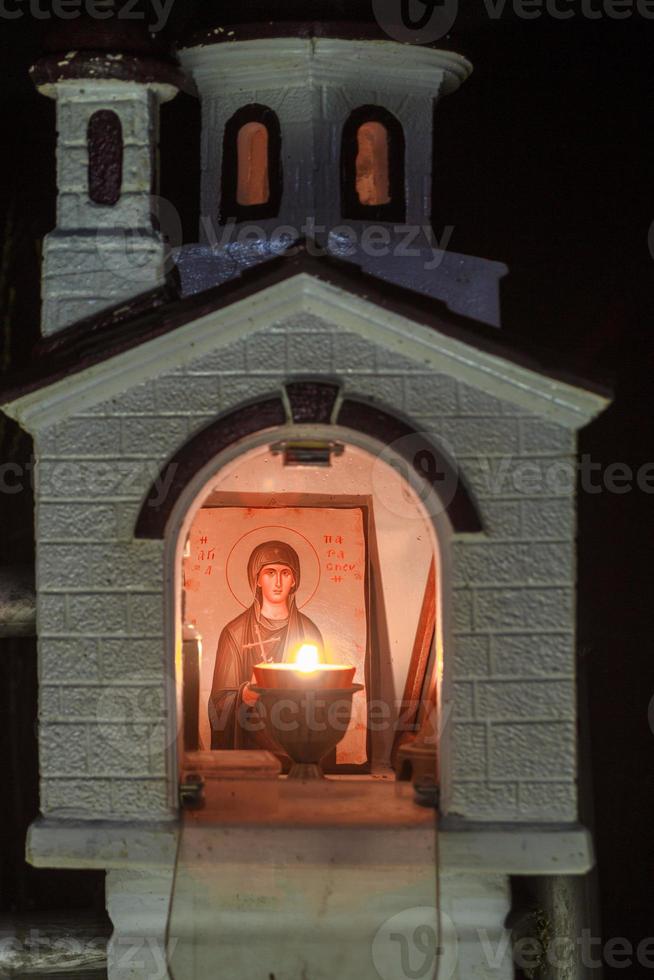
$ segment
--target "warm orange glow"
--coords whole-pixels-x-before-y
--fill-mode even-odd
[[[357,134],[358,151],[356,161],[356,188],[360,203],[365,206],[378,206],[390,203],[389,160],[388,134],[385,126],[375,120],[360,125]]]
[[[259,122],[250,122],[243,125],[238,132],[237,145],[238,172],[237,177],[237,203],[244,206],[261,205],[268,203],[270,195],[268,167],[269,137],[267,127]]]
[[[353,681],[356,669],[354,666],[317,663],[314,668],[303,669],[296,663],[287,663],[263,663],[254,666],[253,670],[256,683],[265,689],[313,689],[317,690],[336,689],[346,689]]]
[[[302,672],[310,672],[315,670],[318,666],[320,661],[318,648],[315,645],[305,644],[299,648],[296,655],[295,662],[296,667]]]

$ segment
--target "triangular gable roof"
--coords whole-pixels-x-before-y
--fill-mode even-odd
[[[358,266],[333,257],[311,254],[303,244],[281,257],[265,262],[222,285],[180,301],[169,288],[159,289],[73,325],[41,341],[28,368],[0,383],[0,406],[29,429],[48,423],[72,413],[81,398],[86,406],[110,396],[99,382],[120,371],[128,386],[172,368],[210,348],[226,345],[279,319],[303,312],[316,314],[419,362],[574,429],[582,426],[606,407],[612,395],[605,384],[582,379],[561,363],[561,354],[531,345],[477,321],[452,313],[440,302],[364,273]]]

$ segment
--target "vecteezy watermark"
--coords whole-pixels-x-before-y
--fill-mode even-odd
[[[465,969],[460,955],[456,925],[446,913],[432,906],[420,906],[406,909],[390,917],[379,928],[372,942],[372,959],[380,980],[431,980],[435,975],[440,980],[450,980],[459,967],[461,974],[467,976],[476,971],[481,975],[505,975],[511,962],[531,976],[544,965],[557,969],[575,970],[578,965],[590,971],[606,965],[616,970],[637,966],[648,970],[654,970],[654,937],[645,937],[637,945],[622,937],[614,937],[604,940],[585,928],[577,935],[549,935],[546,939],[531,935],[512,940],[510,932],[499,925],[495,931],[473,927],[465,915],[462,925],[465,935]],[[477,899],[476,908],[483,916],[483,899]]]
[[[155,935],[115,934],[108,942],[106,934],[82,936],[31,928],[28,933],[14,934],[0,933],[0,975],[15,976],[29,972],[37,957],[41,967],[50,959],[53,973],[82,968],[89,970],[103,969],[108,959],[115,970],[137,973],[149,980],[161,980],[168,975],[167,965],[174,956],[180,939],[170,934],[165,941]],[[654,970],[654,937],[645,937],[636,944],[623,937],[599,938],[586,928],[577,936],[551,936],[546,942],[532,935],[512,943],[510,932],[500,928],[492,933],[486,928],[473,929],[466,914],[463,926],[466,938],[465,959],[469,969],[473,958],[483,975],[505,974],[504,966],[510,961],[525,971],[531,971],[536,964],[572,968],[577,964],[594,971],[604,965],[616,969],[625,969],[636,965],[645,970]],[[436,974],[439,980],[450,980],[463,958],[460,954],[456,923],[444,912],[431,905],[404,909],[391,916],[380,925],[372,941],[372,960],[380,980],[431,980]],[[479,897],[474,906],[480,908]]]
[[[162,980],[169,975],[167,967],[168,959],[173,955],[179,941],[176,937],[168,937],[165,943],[155,935],[131,936],[114,935],[109,941],[106,934],[94,935],[75,935],[56,928],[36,929],[8,935],[0,928],[0,978],[29,974],[35,969],[56,975],[68,971],[92,972],[106,970],[108,960],[115,972],[138,975],[151,980]]]
[[[224,250],[234,244],[245,248],[267,243],[271,251],[292,254],[293,247],[304,247],[308,253],[319,257],[328,254],[346,256],[362,255],[373,258],[385,257],[423,259],[422,267],[429,272],[441,265],[454,231],[454,226],[445,226],[439,238],[430,224],[417,225],[404,223],[391,225],[371,223],[345,224],[330,226],[318,224],[309,216],[299,227],[288,224],[265,228],[256,224],[239,223],[232,219],[217,227],[212,217],[204,215],[200,220],[204,239],[213,250]]]
[[[439,433],[426,430],[404,436],[385,447],[376,458],[371,475],[375,501],[382,504],[386,510],[406,521],[423,519],[423,510],[409,507],[406,495],[406,483],[411,484],[424,509],[432,518],[447,511],[463,483],[470,481],[487,497],[569,497],[578,492],[591,495],[606,493],[623,495],[635,489],[645,494],[654,494],[654,461],[635,466],[617,461],[605,464],[593,460],[588,453],[577,459],[515,457],[509,454],[494,456],[471,456],[459,461],[450,442]],[[391,471],[403,478],[395,480]]]
[[[39,487],[41,495],[46,498],[53,498],[72,495],[80,499],[91,499],[141,496],[145,487],[151,488],[152,492],[148,498],[148,506],[156,508],[163,504],[169,493],[178,468],[178,463],[170,463],[162,469],[152,460],[58,460],[50,458],[39,461]],[[31,460],[25,463],[7,462],[0,464],[0,494],[16,495],[28,488],[35,489],[35,461]]]
[[[654,938],[648,936],[635,946],[627,938],[615,937],[603,941],[601,937],[593,936],[591,930],[584,928],[578,936],[553,936],[546,942],[535,936],[522,937],[513,944],[511,951],[514,963],[525,971],[532,970],[540,964],[547,964],[551,967],[573,967],[577,962],[587,969],[600,969],[604,964],[614,969],[623,969],[637,964],[646,969],[654,969]],[[494,956],[492,947],[499,948],[482,929],[477,932],[488,963],[492,964]],[[499,942],[509,947],[509,939],[506,935]]]
[[[425,511],[432,517],[446,512],[456,495],[459,482],[459,474],[453,450],[440,434],[426,431],[408,434],[386,446],[376,458],[372,468],[371,479],[375,501],[382,504],[387,511],[405,520],[423,520],[423,512],[417,508],[410,508],[406,493],[406,484],[411,484]],[[393,472],[400,476],[400,480],[392,477]]]
[[[59,930],[55,927],[44,929],[33,928],[26,932],[18,931],[7,934],[4,927],[0,927],[0,978],[31,973],[30,967],[42,970],[49,966],[53,972],[85,969],[89,971],[99,970],[106,966],[106,955],[107,935],[85,936],[67,934],[63,928]]]
[[[458,461],[454,452],[441,435],[424,432],[411,434],[391,444],[382,451],[373,467],[372,478],[376,499],[392,512],[410,520],[402,482],[388,479],[389,467],[414,486],[418,497],[432,516],[445,511],[453,500],[461,478],[477,485],[486,497],[516,496],[571,496],[578,490],[591,495],[606,493],[623,495],[635,490],[654,495],[654,461],[635,466],[617,461],[606,464],[594,461],[588,453],[578,459],[520,458],[508,454],[499,456],[468,456]],[[39,461],[39,489],[42,496],[54,500],[61,496],[92,499],[140,496],[145,488],[151,488],[147,506],[159,508],[169,496],[179,465],[173,462],[160,469],[155,462],[145,459],[109,460],[48,458]],[[0,494],[15,495],[35,486],[35,460],[22,463],[8,461],[0,464]]]
[[[439,234],[428,224],[341,224],[330,227],[318,224],[309,216],[300,225],[282,224],[275,226],[241,222],[231,219],[217,224],[212,216],[204,215],[200,218],[203,240],[216,254],[239,256],[251,254],[292,256],[300,247],[310,255],[319,257],[326,256],[381,259],[390,256],[396,259],[410,259],[415,270],[433,271],[440,267],[447,253],[455,226],[445,226]],[[152,232],[147,227],[136,229],[118,224],[113,231],[114,241],[111,250],[102,249],[106,231],[98,229],[98,244],[105,267],[119,279],[132,283],[150,283],[152,275],[152,256],[148,246],[152,244]],[[175,264],[183,242],[181,219],[173,204],[165,199],[151,195],[149,205],[153,228],[157,228],[165,247],[164,265],[168,272]]]
[[[521,20],[535,20],[544,15],[556,20],[568,20],[575,17],[590,20],[622,20],[637,16],[647,20],[654,19],[654,0],[483,0],[483,6],[489,20],[498,20],[509,13]],[[388,36],[396,40],[421,45],[429,44],[446,36],[455,23],[458,12],[458,0],[373,0],[373,8],[377,21]]]
[[[72,21],[84,15],[94,20],[103,21],[113,18],[120,20],[146,21],[148,30],[154,33],[161,31],[167,23],[176,0],[148,0],[144,3],[140,0],[0,0],[0,19],[16,20],[28,15],[37,20],[45,20],[58,19],[66,21]]]
[[[458,0],[373,0],[373,12],[379,24],[390,37],[398,41],[419,44],[429,44],[442,38],[451,30],[458,14]]]
[[[156,936],[118,936],[114,935],[109,943],[108,958],[116,973],[120,972],[124,975],[140,976],[147,980],[163,980],[170,976],[168,965],[180,940],[169,935],[165,943]]]
[[[157,195],[150,195],[147,199],[147,207],[138,227],[134,227],[130,217],[125,217],[126,224],[117,219],[112,234],[113,241],[111,249],[104,248],[105,230],[98,227],[96,241],[104,267],[118,279],[139,285],[145,290],[151,286],[153,256],[151,251],[157,235],[164,248],[163,264],[166,272],[170,272],[174,266],[179,249],[183,243],[182,221],[179,212],[171,201]]]
[[[94,704],[95,735],[108,751],[122,752],[128,744],[140,750],[147,749],[151,765],[156,759],[164,769],[163,753],[177,740],[178,732],[169,724],[165,700],[165,685],[146,682],[135,673],[121,678],[121,686],[108,686],[101,689]],[[171,690],[174,685],[174,678],[170,677],[166,681]],[[177,730],[181,724],[181,717],[177,718]],[[78,690],[73,689],[73,699],[78,695]]]
[[[324,699],[318,694],[312,693],[298,699],[280,697],[269,709],[260,699],[256,704],[240,703],[237,713],[237,721],[240,728],[247,733],[263,732],[266,728],[281,733],[295,732],[301,728],[316,734],[332,731],[346,733],[351,724],[351,699]],[[427,701],[401,699],[393,701],[374,698],[366,703],[367,729],[371,732],[415,733],[415,720],[421,711],[436,713],[435,705]],[[121,689],[115,704],[123,706],[115,716],[108,716],[107,721],[114,725],[121,723],[126,731],[135,725],[153,721],[150,715],[152,696],[146,692],[139,695],[138,688],[133,692]],[[448,703],[439,712],[433,726],[433,735],[424,738],[428,744],[443,737],[452,716],[452,705]],[[228,702],[217,708],[210,706],[211,726],[222,732],[231,721],[232,705]],[[140,714],[144,706],[146,713]]]
[[[654,19],[654,0],[483,0],[486,12],[491,20],[499,20],[508,8],[520,20],[533,20],[545,15],[557,20],[568,20],[575,17],[591,20],[607,19],[622,20],[638,15],[644,19]]]
[[[456,968],[458,957],[458,943],[455,925],[449,917],[432,906],[421,906],[403,910],[384,922],[375,935],[372,945],[372,961],[381,980],[429,980],[437,974],[439,980],[449,980]]]
[[[578,486],[581,493],[596,495],[603,493],[623,495],[637,489],[643,493],[654,494],[654,462],[646,462],[637,467],[621,462],[612,462],[606,465],[592,460],[590,454],[584,454],[578,459],[541,459],[515,458],[510,455],[495,457],[477,457],[472,463],[477,478],[488,496],[516,495],[529,497],[542,495],[557,496],[569,496],[575,493]]]

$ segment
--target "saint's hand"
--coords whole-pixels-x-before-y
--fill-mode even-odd
[[[246,705],[253,706],[257,704],[259,700],[259,696],[256,692],[252,691],[250,685],[252,684],[256,684],[256,679],[253,674],[250,684],[245,686],[242,693],[242,697],[243,701]]]

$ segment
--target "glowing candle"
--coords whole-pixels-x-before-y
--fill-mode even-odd
[[[305,644],[298,649],[295,660],[296,667],[302,672],[313,672],[318,666],[320,661],[318,648],[315,645]]]
[[[352,666],[321,663],[319,648],[312,644],[302,644],[296,652],[294,661],[282,663],[264,663],[254,666],[254,673],[257,684],[266,689],[348,689],[352,683],[356,668]]]

